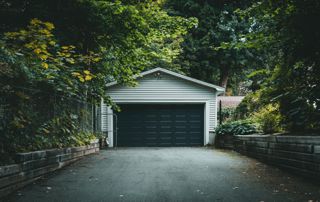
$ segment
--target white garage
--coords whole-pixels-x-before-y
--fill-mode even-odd
[[[119,146],[127,147],[162,146],[201,146],[211,144],[214,138],[214,131],[217,124],[217,95],[224,93],[224,88],[192,78],[161,68],[156,68],[151,70],[143,72],[137,77],[138,85],[134,87],[123,86],[115,82],[109,83],[107,93],[117,105],[121,107],[121,112],[115,112],[104,104],[102,102],[101,113],[101,121],[102,131],[107,133],[110,147]]]

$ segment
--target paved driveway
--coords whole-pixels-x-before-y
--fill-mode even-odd
[[[222,151],[205,148],[120,148],[122,149],[101,151],[100,154],[90,156],[50,176],[24,188],[10,196],[6,201],[41,201],[45,202],[54,201],[74,201],[78,202],[101,201],[217,201],[234,201],[238,202],[263,201],[304,201],[320,199],[320,188],[301,179],[293,177],[277,169],[265,165],[256,161],[229,151]]]

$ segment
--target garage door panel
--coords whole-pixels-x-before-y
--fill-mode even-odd
[[[118,146],[203,146],[203,137],[204,133],[203,128],[204,105],[195,104],[197,105],[171,105],[131,104],[126,105],[120,105],[121,111],[117,113],[118,119],[118,141],[117,139]]]

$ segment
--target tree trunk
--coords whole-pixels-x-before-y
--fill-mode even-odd
[[[229,68],[223,67],[225,68],[221,68],[220,71],[220,81],[219,85],[224,88],[226,89],[229,76]]]

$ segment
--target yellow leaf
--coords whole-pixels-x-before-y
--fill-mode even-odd
[[[85,70],[83,71],[86,75],[90,75],[90,71],[89,70]]]
[[[41,49],[38,48],[34,50],[34,53],[38,54],[41,53]]]
[[[98,57],[94,58],[93,59],[94,62],[98,62],[102,59]]]
[[[50,41],[49,44],[53,46],[57,43],[54,41]]]
[[[24,45],[27,49],[28,48],[32,49],[33,47],[33,43],[28,43]]]
[[[85,78],[86,81],[88,81],[92,80],[92,76],[88,75],[86,75]]]
[[[79,77],[80,82],[84,82],[85,81],[83,77]]]
[[[31,20],[30,23],[32,25],[36,25],[41,23],[41,21],[36,18],[35,18]]]
[[[66,61],[71,64],[75,64],[75,60],[72,58],[67,58]]]
[[[39,56],[41,60],[45,60],[49,57],[46,55],[41,55]]]
[[[41,63],[41,65],[44,69],[48,69],[48,64],[46,63]]]
[[[72,75],[75,76],[80,76],[80,73],[76,72],[72,72]]]
[[[46,44],[41,44],[40,46],[42,49],[46,49],[47,47],[47,45]]]
[[[47,28],[47,29],[51,30],[54,29],[54,25],[53,24],[49,22],[45,22],[44,24]]]

